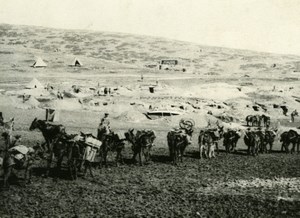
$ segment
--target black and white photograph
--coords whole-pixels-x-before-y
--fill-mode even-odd
[[[169,217],[216,218],[300,217],[300,0],[63,0],[0,0],[0,218],[40,217],[163,218]]]

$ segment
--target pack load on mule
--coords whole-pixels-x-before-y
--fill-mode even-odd
[[[177,164],[177,160],[180,158],[181,163],[182,161],[182,157],[187,146],[192,143],[192,134],[194,130],[195,123],[194,120],[190,119],[181,119],[179,123],[180,128],[172,129],[167,135],[168,146],[169,148],[170,157],[175,165]]]
[[[83,143],[85,148],[84,151],[83,157],[82,159],[90,162],[94,162],[97,152],[100,148],[102,144],[102,142],[100,141],[95,137],[91,134],[86,134],[86,137],[81,137],[77,138],[78,140],[78,142]]]
[[[210,120],[209,120],[206,128],[200,131],[198,138],[199,151],[200,155],[200,159],[202,159],[204,153],[204,155],[209,158],[214,157],[215,157],[215,147],[217,150],[219,153],[218,142],[223,136],[224,130],[224,126],[219,125],[219,121],[216,122],[216,126],[212,126]]]
[[[130,142],[132,145],[133,155],[132,159],[135,163],[137,154],[139,157],[139,164],[141,165],[143,164],[142,159],[142,154],[145,158],[146,163],[150,161],[151,151],[151,149],[154,145],[154,141],[156,137],[155,131],[151,130],[139,130],[135,131],[132,127],[125,134],[125,136],[126,140]]]
[[[4,157],[2,161],[2,165],[4,180],[4,187],[8,187],[8,180],[10,176],[13,171],[13,169],[20,170],[25,170],[24,180],[30,182],[31,178],[31,176],[32,166],[35,159],[36,153],[38,149],[37,147],[31,148],[32,147],[27,147],[23,145],[18,145],[6,150]]]
[[[20,165],[22,166],[27,159],[29,155],[33,154],[34,153],[34,149],[33,148],[22,145],[18,145],[13,147],[8,150],[9,155],[12,157],[10,160],[9,166],[15,164],[20,166]]]
[[[215,141],[220,139],[222,133],[221,129],[222,131],[224,127],[220,125],[218,119],[215,124],[217,125],[212,125],[209,119],[208,122],[208,123],[204,130],[205,132],[209,132],[211,135],[213,140]]]

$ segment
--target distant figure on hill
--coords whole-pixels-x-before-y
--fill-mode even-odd
[[[294,120],[295,118],[293,117],[298,116],[299,116],[297,110],[294,110],[291,114],[291,122],[295,123],[294,122]]]

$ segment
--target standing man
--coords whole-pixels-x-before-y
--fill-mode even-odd
[[[291,113],[291,122],[295,123],[294,122],[294,120],[295,118],[293,117],[298,116],[298,113],[296,109]]]
[[[105,116],[101,119],[98,129],[98,134],[97,138],[100,140],[103,139],[103,136],[110,133],[110,122],[108,117],[109,113],[106,112],[104,115]]]

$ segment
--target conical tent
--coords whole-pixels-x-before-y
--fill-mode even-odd
[[[35,62],[35,63],[31,66],[36,68],[37,67],[45,67],[48,65],[39,57],[38,57]]]
[[[36,78],[32,78],[34,79],[26,85],[26,88],[29,89],[40,88],[44,88],[44,87]]]
[[[70,65],[71,66],[82,66],[82,62],[77,58],[74,58],[74,59]]]

